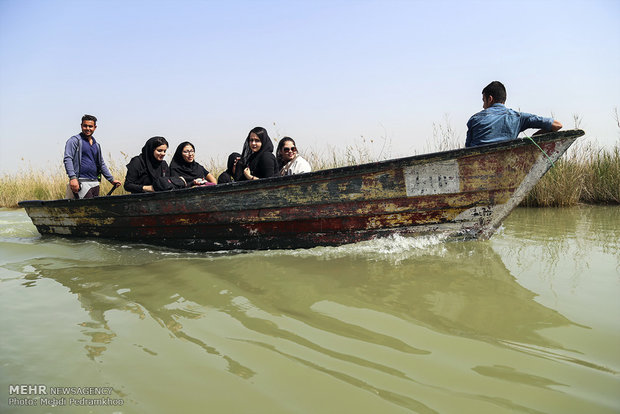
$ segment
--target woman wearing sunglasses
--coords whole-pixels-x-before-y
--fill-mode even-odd
[[[310,172],[312,171],[310,164],[304,158],[299,155],[295,142],[291,137],[284,137],[279,141],[276,153],[281,176]]]

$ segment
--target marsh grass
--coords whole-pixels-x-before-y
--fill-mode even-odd
[[[620,204],[620,142],[611,151],[607,151],[592,149],[592,155],[585,161],[587,162],[584,171],[582,201],[588,203],[613,203]]]
[[[5,207],[17,207],[17,201],[35,199],[46,200],[64,198],[65,188],[58,185],[59,181],[64,181],[65,174],[60,170],[50,172],[48,171],[36,170],[32,169],[21,171],[15,174],[8,174],[0,177],[0,206]]]
[[[611,149],[602,149],[590,144],[581,144],[577,143],[559,160],[537,184],[523,201],[521,205],[531,207],[562,207],[573,206],[579,203],[594,204],[620,204],[620,143]]]
[[[465,140],[459,136],[452,126],[448,115],[445,116],[443,123],[433,122],[433,129],[432,140],[427,141],[423,152],[428,153],[451,150],[460,148],[464,145]]]
[[[620,141],[611,149],[603,149],[591,144],[582,144],[578,141],[550,170],[539,182],[523,201],[521,205],[533,207],[568,207],[579,203],[600,204],[620,204]],[[0,207],[15,208],[20,200],[49,200],[63,198],[68,180],[61,164],[54,168],[45,170],[29,167],[14,174],[0,175]],[[391,158],[389,140],[385,138],[377,139],[368,139],[361,137],[356,144],[340,148],[329,146],[322,152],[309,148],[301,153],[311,164],[314,170],[320,170],[377,161]],[[446,125],[434,125],[433,137],[427,152],[442,151],[457,148],[464,142],[446,122]],[[123,154],[125,161],[115,161],[108,154],[108,167],[116,179],[124,182],[128,155]],[[197,160],[217,177],[225,168],[225,162],[212,158],[205,160]],[[105,195],[112,188],[109,183],[103,179],[100,194]],[[114,195],[127,194],[122,187],[115,189]]]
[[[301,155],[310,163],[314,170],[321,170],[352,165],[356,165],[384,160],[391,158],[391,151],[389,139],[383,137],[379,139],[370,139],[362,136],[355,144],[350,145],[340,148],[328,145],[326,151],[319,151],[312,148],[302,152]],[[379,144],[382,147],[378,148]]]
[[[525,198],[521,204],[522,206],[535,207],[562,207],[573,206],[580,202],[584,179],[583,174],[584,167],[575,156],[565,158],[559,160],[536,185]]]
[[[5,174],[0,176],[0,207],[4,207],[13,208],[18,207],[17,202],[24,200],[51,200],[64,198],[67,184],[69,180],[62,165],[54,169],[37,169],[30,166],[20,170],[14,174]],[[123,182],[125,175],[125,166],[116,162],[111,162],[108,167],[113,176]],[[112,185],[104,179],[101,185],[100,194],[105,195],[111,190]],[[121,186],[115,190],[114,195],[127,194]]]

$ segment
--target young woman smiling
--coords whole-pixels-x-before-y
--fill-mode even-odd
[[[305,159],[300,156],[294,140],[289,137],[284,137],[279,141],[276,153],[280,170],[279,175],[283,176],[303,173],[312,171],[310,164]]]
[[[153,187],[153,182],[160,177],[169,177],[169,168],[164,158],[169,145],[165,137],[157,136],[149,139],[143,147],[140,155],[133,157],[127,165],[127,172],[124,187],[126,191],[133,193],[151,192],[155,191]]]
[[[193,185],[204,185],[208,183],[215,184],[216,180],[215,177],[200,164],[195,161],[195,148],[193,144],[187,141],[180,143],[176,150],[170,165],[171,175],[176,176],[183,177],[188,184]]]
[[[261,178],[266,178],[276,176],[278,172],[277,167],[277,162],[273,152],[274,147],[271,139],[265,129],[261,127],[255,127],[249,133],[244,145],[240,162],[243,166],[242,173],[239,180],[255,180]]]

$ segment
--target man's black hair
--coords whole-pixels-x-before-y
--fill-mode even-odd
[[[495,103],[505,103],[506,99],[506,90],[504,86],[501,82],[497,81],[493,81],[482,90],[482,94],[487,97],[492,95]]]
[[[95,116],[86,114],[82,116],[82,123],[84,123],[84,121],[93,121],[96,126],[97,120],[97,119]]]

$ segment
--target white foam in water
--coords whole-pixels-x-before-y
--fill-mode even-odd
[[[10,223],[5,225],[4,223],[0,223],[0,238],[7,238],[12,239],[17,238],[32,239],[36,239],[40,238],[40,235],[34,226],[27,222],[25,223]]]
[[[256,252],[256,254],[271,255],[291,255],[305,257],[318,257],[326,259],[332,259],[344,257],[357,257],[369,260],[385,260],[397,263],[412,257],[429,254],[440,255],[446,252],[443,244],[447,238],[444,236],[437,236],[433,235],[423,236],[403,236],[394,234],[383,238],[379,238],[368,241],[333,247],[317,247],[309,249],[285,250],[277,250],[265,252]]]
[[[35,227],[24,211],[20,210],[8,210],[2,209],[0,212],[1,215],[0,220],[0,237],[3,241],[20,242],[18,239],[26,239],[30,240],[41,237]]]

